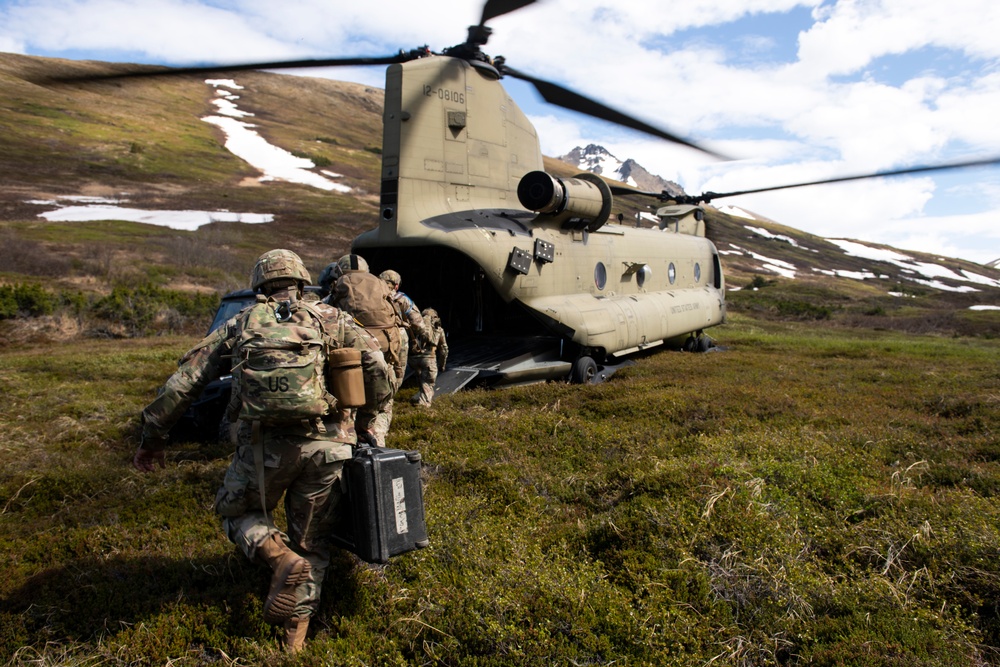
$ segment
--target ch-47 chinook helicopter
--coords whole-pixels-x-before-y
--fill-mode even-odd
[[[588,172],[566,180],[544,173],[537,132],[500,83],[503,75],[517,75],[501,61],[489,61],[479,49],[489,34],[482,24],[470,28],[469,41],[444,53],[389,66],[386,76],[380,226],[354,240],[353,250],[368,259],[373,269],[393,267],[406,277],[406,291],[420,304],[433,306],[441,314],[452,343],[450,379],[453,387],[469,382],[505,384],[563,377],[586,383],[627,354],[685,335],[707,350],[710,341],[701,331],[725,321],[724,279],[718,253],[707,237],[698,206],[663,211],[677,221],[667,229],[643,229],[606,224],[612,210],[612,190],[602,179]]]
[[[531,82],[546,101],[706,152],[711,151],[552,83],[535,78],[481,52],[490,34],[488,20],[528,5],[536,0],[487,0],[479,25],[470,27],[467,41],[436,54],[425,47],[387,57],[334,59],[135,71],[101,78],[195,74],[291,67],[387,65],[379,225],[353,240],[352,251],[365,257],[374,273],[392,267],[404,276],[406,292],[422,307],[433,306],[442,317],[451,347],[448,372],[438,378],[441,391],[454,391],[466,385],[503,385],[559,378],[588,383],[602,379],[631,354],[672,341],[702,352],[713,345],[703,330],[726,321],[725,282],[718,252],[706,235],[702,203],[726,196],[823,183],[992,163],[998,160],[911,169],[733,193],[675,197],[611,185],[590,172],[563,179],[545,173],[537,132],[501,84],[505,76]],[[661,222],[654,229],[608,224],[614,195],[647,195],[668,203],[656,212]]]

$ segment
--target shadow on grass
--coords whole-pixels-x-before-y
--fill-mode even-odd
[[[5,663],[26,646],[102,644],[108,652],[118,645],[127,646],[129,652],[154,658],[190,653],[193,647],[207,647],[233,655],[241,653],[240,644],[273,641],[278,632],[262,620],[262,603],[272,574],[266,566],[249,561],[235,549],[222,557],[176,559],[160,557],[128,558],[88,558],[36,574],[0,601],[0,663]],[[360,589],[352,573],[356,565],[351,558],[334,556],[327,574],[328,591],[337,598],[336,607],[341,614],[350,616]]]

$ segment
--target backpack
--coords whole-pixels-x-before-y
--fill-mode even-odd
[[[327,390],[325,372],[330,349],[337,346],[326,333],[320,315],[304,301],[280,302],[258,297],[258,301],[240,316],[240,332],[234,348],[233,382],[234,390],[240,401],[239,419],[272,424],[288,423],[321,418],[329,412],[336,401]]]
[[[397,311],[388,286],[382,279],[370,273],[358,271],[351,271],[344,274],[339,280],[335,289],[335,305],[349,313],[365,328],[382,329],[397,327]]]

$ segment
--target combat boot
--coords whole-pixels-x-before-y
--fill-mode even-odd
[[[284,624],[285,634],[285,650],[290,653],[298,653],[304,646],[309,624],[309,616],[303,617],[293,617],[288,619]]]
[[[269,590],[263,609],[265,622],[278,625],[288,621],[294,612],[297,602],[296,589],[298,585],[307,581],[311,568],[309,562],[289,548],[278,533],[272,533],[264,543],[258,547],[257,554],[273,571]]]

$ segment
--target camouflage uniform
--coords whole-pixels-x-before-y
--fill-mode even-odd
[[[424,346],[430,342],[430,331],[419,309],[411,298],[399,290],[401,282],[400,274],[393,270],[386,270],[379,275],[389,286],[392,293],[392,297],[399,320],[400,347],[400,365],[405,373],[408,361],[408,353],[413,341],[420,341]]]
[[[259,447],[263,450],[264,503],[260,496],[259,474],[254,451],[253,423],[236,420],[234,439],[237,448],[214,504],[228,538],[250,559],[265,558],[272,541],[287,552],[284,543],[308,563],[308,571],[296,585],[292,610],[277,605],[269,622],[281,623],[305,618],[304,627],[318,606],[321,588],[330,557],[330,545],[327,538],[341,492],[340,483],[344,460],[352,457],[352,445],[356,440],[344,418],[348,411],[333,409],[325,417],[288,424],[259,426]],[[194,346],[180,361],[178,370],[168,379],[163,392],[143,411],[143,439],[134,462],[142,470],[151,470],[153,459],[163,465],[162,451],[170,429],[209,382],[227,372],[248,308]],[[360,349],[367,404],[358,409],[354,426],[358,434],[371,431],[376,415],[390,398],[394,384],[377,342],[347,314],[326,304],[311,302],[309,307],[322,318],[324,329],[341,347]],[[276,529],[269,517],[284,494],[288,536]],[[294,287],[274,292],[270,298],[277,301],[294,300],[298,292]],[[234,399],[228,412],[236,418],[240,402],[234,385]],[[311,317],[304,309],[294,310],[290,322]],[[300,645],[306,631],[301,627]]]
[[[348,312],[378,341],[391,372],[393,394],[402,380],[404,369],[400,362],[401,349],[399,331],[389,289],[383,281],[369,272],[367,262],[358,255],[350,254],[338,259],[339,275],[326,302]],[[380,444],[385,442],[392,420],[392,397],[376,415],[372,431]],[[364,303],[352,303],[352,299],[359,295],[364,297]]]
[[[412,399],[413,403],[422,407],[431,407],[434,395],[434,388],[439,369],[445,371],[448,352],[448,347],[446,337],[439,317],[433,309],[428,308],[423,311],[423,316],[431,332],[429,342],[423,344],[416,342],[411,346],[410,363],[418,377],[420,388],[419,394]]]

